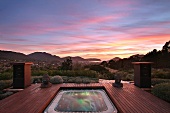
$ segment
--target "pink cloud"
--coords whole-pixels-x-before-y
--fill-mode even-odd
[[[88,24],[92,24],[104,22],[110,21],[114,19],[120,18],[120,15],[112,15],[114,16],[110,15],[108,16],[98,17],[94,17],[81,20],[79,23]]]
[[[66,25],[54,25],[54,22],[52,21],[45,21],[47,22],[42,21],[36,23],[34,22],[30,23],[26,23],[18,25],[12,25],[9,30],[9,25],[8,28],[4,28],[1,30],[2,34],[6,34],[15,36],[19,36],[36,35],[40,35],[49,33],[59,31],[67,30],[72,31],[76,31],[81,29],[87,27],[87,25],[90,25],[104,22],[115,21],[123,17],[127,16],[127,14],[112,14],[114,15],[99,16],[97,17],[95,16],[87,18],[83,18],[83,17],[75,21],[71,21],[71,23]]]
[[[134,37],[136,38],[132,38],[129,40],[141,42],[156,43],[163,43],[169,40],[170,34],[160,34],[154,35],[155,34],[151,35],[145,36]]]

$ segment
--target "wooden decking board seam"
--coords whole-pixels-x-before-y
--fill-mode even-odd
[[[123,95],[119,95],[120,98],[116,97],[115,99],[113,96],[113,100],[119,101],[119,103],[121,102],[122,108],[126,109],[127,110],[130,112],[132,112],[132,111],[136,113],[138,111],[136,109],[132,109],[130,105],[131,104],[126,104],[130,102],[126,101],[123,101],[125,102],[120,101],[119,100],[125,97],[121,96]],[[111,94],[112,93],[114,92],[112,88],[111,90],[108,85],[106,89],[109,89]],[[117,96],[118,96],[118,95],[117,94]],[[127,109],[127,108],[128,108],[129,109]]]
[[[59,90],[61,88],[59,87],[55,88],[56,91],[54,91],[54,94],[47,98],[49,102],[48,103],[48,104],[43,105],[46,106],[48,105],[51,100],[52,102],[52,100],[55,96]],[[36,110],[36,113],[39,111],[42,112],[43,110],[41,108],[40,110]],[[45,108],[46,107],[42,108],[45,109]],[[47,94],[48,94],[48,93],[47,92]],[[47,100],[46,99],[46,101],[47,101]]]
[[[123,98],[124,96],[127,97],[127,95],[121,95]],[[122,94],[124,94],[123,91]],[[126,100],[127,102],[129,101],[127,100]],[[132,101],[131,98],[130,100]]]
[[[146,106],[151,105],[153,106],[151,107],[150,108],[151,111],[151,108],[155,110],[157,109],[158,111],[158,109],[161,110],[163,110],[159,108],[159,106],[151,101],[150,98],[143,96],[142,97],[140,93],[139,92],[140,99],[139,104],[141,101],[145,101],[145,104],[142,106],[145,106],[147,108]],[[146,94],[148,92],[143,92]],[[138,99],[137,97],[136,99]],[[135,93],[136,93],[136,92],[135,91]]]
[[[144,99],[140,98],[140,100],[138,99],[139,95],[141,98],[140,94],[138,95],[134,93],[134,94],[128,97],[134,100],[134,101],[134,105],[137,105],[135,103],[139,103],[139,105],[140,105],[145,109],[147,109],[147,106],[151,104],[152,103],[147,103],[148,102]],[[151,106],[148,110],[148,112],[151,111]],[[144,103],[141,101],[146,101],[146,103]],[[157,109],[156,107],[155,109]],[[126,96],[126,95],[125,94],[125,96]],[[152,107],[152,109],[153,109],[153,108]]]
[[[122,102],[117,101],[119,100],[114,100],[112,96],[110,94],[111,91],[106,90],[106,91],[108,94],[108,95],[113,102],[120,112],[122,112],[126,110],[122,107],[120,107],[120,105]]]
[[[137,103],[140,103],[139,105],[141,106],[137,106],[135,107],[137,109],[137,111],[141,111],[142,112],[141,110],[143,109],[145,109],[146,111],[150,112],[151,109],[147,109],[147,106],[145,106],[146,105],[140,102],[140,100],[139,100],[138,101],[136,100],[137,98],[134,99],[134,98],[132,98],[131,96],[127,94],[127,95],[124,95],[124,93],[122,93],[123,95],[122,95],[122,98],[129,98],[130,100],[134,100],[132,101],[134,105],[137,105]],[[130,102],[130,103],[132,103]],[[129,102],[128,102],[129,103]],[[131,105],[131,104],[130,105]]]
[[[108,86],[105,86],[106,87],[106,90],[110,90],[108,92],[109,95],[111,95],[110,98],[112,98],[113,101],[116,101],[114,102],[116,104],[120,104],[121,103],[122,106],[126,106],[125,102],[122,102],[122,101],[121,102],[119,98],[115,99],[112,95],[114,91],[112,89],[109,89],[109,87]],[[114,93],[114,96],[116,95],[117,96],[117,94],[116,93]],[[125,109],[125,107],[122,107],[123,109]],[[112,93],[112,94],[111,93]],[[116,103],[115,102],[116,102]],[[127,110],[127,109],[126,109]],[[130,111],[129,111],[130,112]]]
[[[140,101],[139,100],[136,100],[136,101],[139,101],[140,105],[142,104],[141,101],[146,101],[146,103],[142,105],[144,106],[145,108],[148,108],[146,107],[147,105],[152,105],[153,106],[152,109],[154,109],[154,110],[157,109],[159,111],[160,109],[159,106],[152,101],[153,99],[152,100],[149,97],[141,96],[141,93],[143,93],[143,94],[145,93],[145,94],[149,92],[143,92],[143,91],[140,91],[140,92],[139,91],[136,91],[136,92],[132,92],[135,93],[136,95],[133,95],[133,96],[136,96],[134,98],[138,99],[138,98],[135,98],[140,96]],[[128,88],[127,91],[130,92],[130,91],[132,88]],[[161,108],[161,110],[164,110]],[[162,106],[164,108],[164,106]],[[166,112],[165,110],[164,112]],[[148,101],[148,100],[150,100]],[[151,108],[150,109],[151,110]],[[137,94],[136,93],[137,93]],[[147,94],[148,95],[148,94]],[[152,96],[153,96],[153,95]],[[132,98],[132,97],[131,97]],[[157,101],[156,101],[157,102]]]
[[[136,104],[134,103],[139,103],[141,101],[136,100],[136,98],[130,97],[134,95],[131,95],[131,96],[127,94],[128,95],[121,95],[125,98],[129,98],[131,100],[130,104],[132,101],[135,106]],[[141,111],[141,107],[140,109],[137,109],[138,107],[136,105],[136,109],[138,110]],[[142,108],[145,108],[145,106],[143,106],[140,104]],[[132,106],[132,105],[131,104],[131,106]]]

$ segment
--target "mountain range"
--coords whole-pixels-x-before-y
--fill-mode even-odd
[[[0,59],[4,59],[15,60],[19,60],[34,61],[49,61],[47,62],[56,61],[62,62],[66,59],[70,57],[71,57],[71,58],[73,62],[82,61],[101,61],[100,59],[94,58],[85,59],[79,56],[73,57],[70,56],[61,58],[61,57],[54,55],[48,54],[50,53],[42,52],[36,52],[26,55],[22,53],[17,52],[9,51],[0,50]]]

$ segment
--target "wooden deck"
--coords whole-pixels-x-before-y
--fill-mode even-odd
[[[24,90],[13,95],[5,99],[1,100],[0,101],[0,113],[42,113],[47,106],[53,98],[61,88],[91,88],[95,89],[97,88],[101,88],[105,89],[108,95],[117,108],[119,112],[120,113],[170,113],[170,103],[168,103],[152,95],[151,94],[140,89],[131,84],[125,83],[123,88],[118,88],[112,87],[112,83],[103,83],[83,84],[77,84],[71,83],[73,84],[66,84],[52,85],[52,87],[48,88],[40,88],[40,84],[34,84]]]

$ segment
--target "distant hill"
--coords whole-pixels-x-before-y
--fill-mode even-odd
[[[79,61],[85,61],[85,59],[81,57],[77,56],[76,57],[66,56],[68,57],[63,57],[62,60],[64,60],[71,57],[72,61],[76,62]]]
[[[117,57],[116,57],[111,60],[116,61],[122,60],[120,59],[122,58]]]
[[[94,58],[89,58],[85,60],[89,61],[102,61],[100,59]]]
[[[6,51],[0,50],[0,59],[4,59],[17,60],[29,60],[30,58],[26,55],[22,53],[10,51]]]
[[[73,62],[82,61],[102,61],[100,59],[94,58],[85,59],[79,56],[74,56],[76,57],[71,57],[71,58]],[[64,60],[70,57],[69,55],[68,57],[61,58]]]
[[[49,61],[47,62],[56,61],[62,62],[66,59],[70,57],[68,55],[68,57],[60,58],[59,56],[48,54],[50,53],[42,52],[35,52],[28,55],[26,55],[22,53],[17,52],[9,51],[0,50],[0,59],[3,59],[16,60],[32,61]],[[99,59],[94,58],[86,59],[85,59],[79,56],[75,56],[77,57],[71,57],[73,59],[71,60],[75,62],[80,61],[102,61]]]
[[[58,56],[52,55],[48,53],[44,52],[35,52],[30,54],[29,53],[28,57],[36,60],[45,61],[61,61],[61,58]]]

